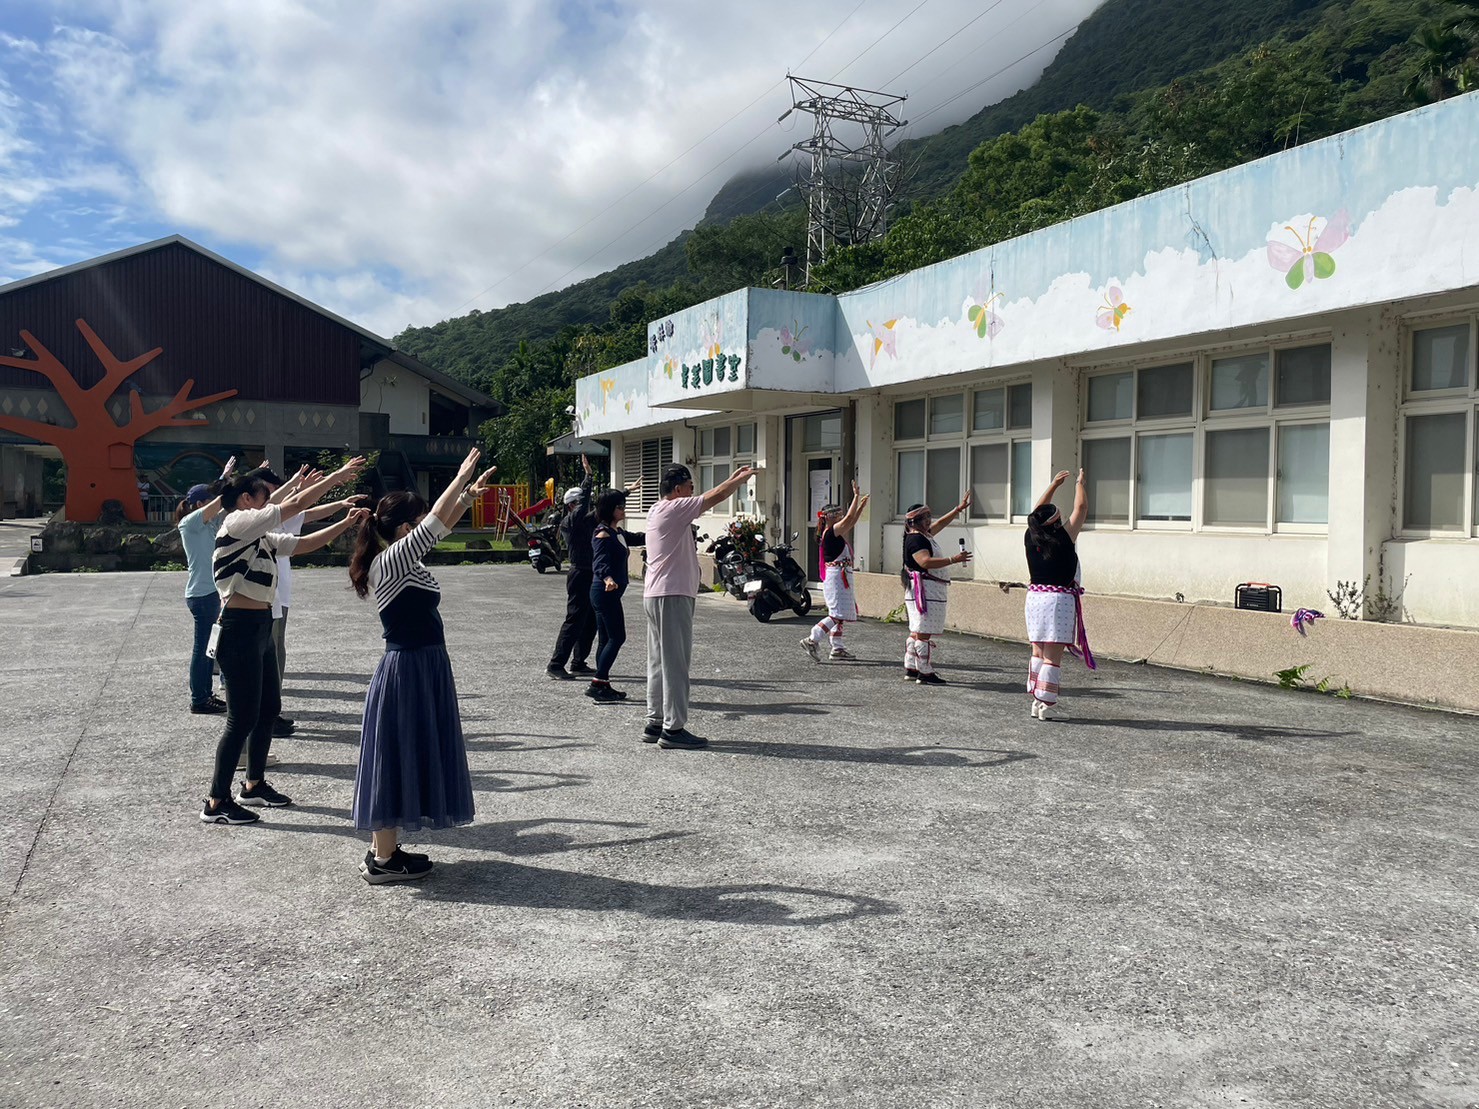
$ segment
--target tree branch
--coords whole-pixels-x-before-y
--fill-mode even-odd
[[[0,356],[0,365],[36,373],[48,379],[75,419],[80,420],[80,409],[86,405],[85,392],[64,365],[28,330],[20,330],[20,337],[37,356],[37,360]]]
[[[98,404],[105,403],[127,378],[162,353],[162,346],[125,362],[120,362],[88,324],[83,319],[77,319],[76,325],[106,371],[104,378],[87,391]]]
[[[230,390],[201,398],[191,398],[189,394],[194,384],[193,379],[188,379],[170,402],[151,413],[145,413],[140,395],[136,393],[130,393],[131,420],[124,429],[128,442],[135,442],[151,431],[165,427],[186,427],[205,426],[209,421],[177,418],[183,413],[213,404],[236,395],[237,390]]]
[[[50,444],[60,446],[69,441],[75,432],[76,428],[67,428],[32,420],[0,415],[0,430],[5,430]]]

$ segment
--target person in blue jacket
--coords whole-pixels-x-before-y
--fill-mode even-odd
[[[590,601],[595,613],[601,640],[596,659],[596,671],[586,691],[587,695],[602,703],[624,701],[628,695],[612,687],[610,681],[611,670],[626,638],[624,612],[622,599],[629,581],[628,552],[631,547],[645,545],[645,533],[628,532],[622,525],[628,491],[612,489],[602,493],[597,499],[595,508],[596,524],[592,539],[593,550]]]

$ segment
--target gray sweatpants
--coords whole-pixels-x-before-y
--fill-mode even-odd
[[[644,599],[643,605],[647,623],[648,674],[647,683],[647,720],[669,731],[685,728],[688,718],[690,691],[690,670],[695,597],[667,596]]]

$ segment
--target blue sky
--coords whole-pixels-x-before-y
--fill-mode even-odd
[[[796,119],[775,123],[789,103],[785,72],[876,87],[912,66],[891,90],[911,94],[907,115],[917,118],[991,73],[1000,76],[931,116],[926,134],[1033,80],[1057,45],[1010,65],[1072,27],[1101,0],[927,0],[921,7],[895,0],[757,0],[747,5],[698,5],[689,0],[183,0],[0,0],[0,283],[169,234],[183,234],[383,334],[530,297],[650,252],[696,221],[712,194],[736,171],[770,163],[796,139]]]

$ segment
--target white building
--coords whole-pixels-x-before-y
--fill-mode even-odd
[[[1087,469],[1091,512],[1080,548],[1090,594],[1230,604],[1239,582],[1281,585],[1286,610],[1308,605],[1335,614],[1326,592],[1347,581],[1400,596],[1400,618],[1419,624],[1479,628],[1479,508],[1476,504],[1476,318],[1479,306],[1479,148],[1479,97],[1466,95],[836,297],[748,288],[649,324],[649,357],[578,382],[577,430],[612,440],[616,474],[648,477],[643,496],[654,497],[660,465],[672,458],[692,463],[700,489],[747,461],[765,467],[753,488],[713,515],[711,533],[734,511],[763,514],[775,535],[808,530],[818,504],[841,499],[852,476],[874,497],[855,544],[865,571],[898,571],[904,509],[920,500],[942,512],[974,489],[972,518],[942,537],[950,549],[962,535],[977,554],[971,571],[978,580],[1021,580],[1023,518],[1055,470]]]

